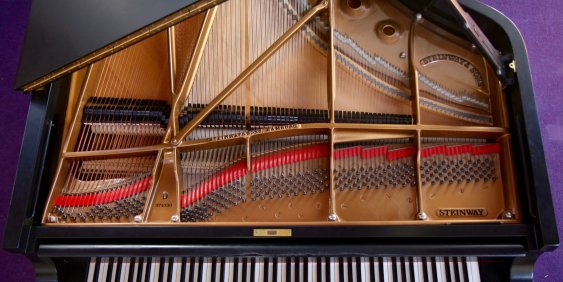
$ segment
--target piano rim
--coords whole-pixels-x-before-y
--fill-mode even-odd
[[[515,59],[518,63],[518,71],[516,75],[519,88],[506,89],[514,102],[522,108],[519,117],[511,116],[511,121],[517,124],[515,138],[520,138],[520,144],[533,144],[533,148],[525,147],[513,148],[523,155],[520,160],[526,174],[524,183],[520,183],[521,193],[528,193],[528,203],[522,207],[533,214],[526,220],[526,224],[516,224],[504,225],[492,224],[478,225],[466,224],[460,225],[416,226],[416,228],[428,228],[438,230],[446,230],[450,227],[471,229],[477,226],[489,228],[493,226],[509,230],[513,229],[521,231],[515,232],[500,232],[492,230],[489,237],[510,236],[528,239],[527,249],[546,251],[553,250],[558,246],[559,242],[549,184],[535,104],[532,84],[525,46],[518,30],[510,20],[496,10],[476,1],[460,0],[463,5],[469,9],[471,14],[477,13],[493,22],[503,29],[510,41],[507,45],[514,50]],[[146,226],[139,227],[133,226],[122,227],[132,231],[119,234],[104,227],[97,228],[83,227],[64,227],[52,228],[44,226],[37,226],[32,217],[24,216],[33,208],[40,210],[34,202],[29,205],[21,205],[16,200],[34,193],[41,185],[33,182],[44,180],[38,171],[30,172],[23,168],[30,163],[41,163],[40,156],[34,156],[32,160],[26,159],[20,156],[20,161],[15,188],[13,193],[4,243],[4,248],[28,252],[36,250],[35,246],[39,246],[38,240],[68,237],[60,234],[74,235],[85,236],[80,232],[90,232],[90,237],[103,233],[111,234],[115,238],[119,237],[124,238],[124,234],[139,236],[135,232],[152,230],[160,227]],[[47,105],[36,106],[32,101],[23,142],[40,147],[45,146],[48,141],[45,135],[50,132],[49,118],[42,112],[39,120],[31,120],[38,117],[37,111],[52,111],[53,106]],[[375,226],[361,226],[359,227],[400,229],[411,227],[402,225],[389,227]],[[165,228],[169,230],[175,229],[192,230],[199,227],[179,226]],[[33,97],[41,103],[47,103],[52,97]],[[25,180],[22,189],[18,189],[19,181],[31,175],[32,180]],[[52,92],[54,88],[61,87],[58,80],[45,92]],[[16,228],[16,232],[8,232],[8,227]],[[33,130],[30,125],[38,125],[39,130]],[[22,144],[22,156],[25,154],[25,148]],[[338,226],[326,226],[332,229]],[[181,234],[185,239],[187,234]],[[47,96],[51,93],[42,93]],[[43,94],[33,94],[37,96]]]

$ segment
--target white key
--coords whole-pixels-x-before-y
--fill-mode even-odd
[[[321,277],[321,282],[327,282],[326,272],[327,262],[326,264],[326,259],[327,258],[323,257],[321,259],[321,272],[322,270]]]
[[[308,257],[307,259],[308,273],[306,274],[307,280],[307,281],[311,282],[312,281],[316,281],[316,277],[315,279],[313,273],[316,273],[316,262],[314,267],[313,264],[312,259],[314,258]]]
[[[115,257],[112,264],[112,270],[111,274],[107,274],[110,275],[111,279],[110,281],[116,281],[116,277],[118,264],[118,259],[119,258]]]
[[[87,280],[85,281],[89,282],[93,282],[95,272],[96,258],[97,257],[92,257],[90,261],[88,273]]]
[[[193,279],[194,281],[198,281],[200,273],[199,272],[199,258],[195,257],[197,258],[194,258],[194,264],[193,262],[194,267],[193,274]],[[185,276],[188,277],[190,276]]]
[[[277,266],[276,266],[278,270],[277,272],[277,276],[275,279],[275,281],[285,281],[285,274],[284,276],[286,269],[285,258],[280,257],[277,262]]]
[[[304,270],[304,261],[303,257],[300,257],[299,260],[299,282],[305,282],[304,277],[305,277]]]
[[[345,257],[343,259],[343,276],[342,274],[344,281],[341,282],[351,282],[353,281],[349,281],[348,276],[348,259],[349,258]]]
[[[462,258],[460,257],[456,257],[458,270],[459,270],[459,281],[462,282],[467,282],[469,281],[465,281],[464,274]]]
[[[410,276],[411,267],[410,258],[406,257],[405,256],[405,261],[406,277],[404,278],[405,282],[413,282],[415,281],[411,281],[411,274]]]
[[[290,263],[290,279],[291,277],[290,281],[292,282],[295,282],[295,265],[296,263],[295,258],[292,257],[289,263]]]
[[[380,280],[380,274],[379,263],[380,265],[379,259],[378,257],[374,257],[373,272],[374,277],[376,282],[384,282]]]
[[[136,258],[135,262],[133,266],[133,277],[132,281],[137,281],[137,277],[139,272],[141,271],[140,268],[141,267],[139,263],[139,258]]]
[[[178,257],[174,257],[173,259],[172,266],[172,272],[171,276],[172,280],[171,282],[179,282],[181,277],[180,275],[181,269],[181,263],[182,259]]]
[[[436,262],[437,278],[437,282],[447,282],[447,278],[445,262],[443,257],[437,257],[435,258]]]
[[[268,263],[268,280],[266,281],[270,282],[273,282],[273,271],[274,267],[273,262],[273,257],[271,258],[269,258]]]
[[[331,276],[332,276],[330,280],[336,282],[340,282],[339,275],[339,270],[338,261],[335,257],[331,257],[330,260],[330,268]]]
[[[415,278],[415,282],[421,282],[426,281],[426,278],[424,276],[423,268],[424,266],[420,257],[414,257],[413,259]]]
[[[107,278],[107,274],[109,261],[109,258],[105,257],[103,258],[102,258],[100,263],[99,270],[98,278],[98,282],[105,282]]]
[[[129,275],[130,263],[130,259],[129,257],[125,257],[122,261],[121,268],[120,277],[118,281],[128,281]]]
[[[427,281],[430,282],[434,282],[432,268],[433,266],[431,262],[431,257],[426,257],[426,261],[427,277]]]
[[[222,267],[221,258],[217,258],[216,261],[215,281],[216,282],[224,281],[222,277],[220,277],[221,269]],[[213,277],[210,278],[213,279]]]
[[[219,275],[217,275],[218,278],[216,279],[223,279],[218,281],[232,281],[232,267],[233,261],[232,263],[232,258],[227,257],[226,259],[225,257],[225,263],[223,267],[224,267],[224,276],[219,278]]]
[[[369,264],[366,264],[366,262],[367,258],[362,257],[361,259],[360,257],[360,276],[362,279],[362,281],[369,281],[370,277],[368,276],[369,274],[369,272],[366,272],[366,269],[369,270]]]
[[[467,257],[467,266],[470,282],[479,282],[481,281],[480,276],[479,266],[477,257]]]
[[[351,261],[352,267],[352,282],[358,282],[357,279],[358,275],[358,271],[357,267],[358,267],[357,259],[356,257],[352,257]]]
[[[141,271],[140,270],[141,279],[143,282],[146,276],[147,266],[147,259],[149,258],[144,258]]]
[[[400,257],[398,257],[395,259],[397,266],[396,264],[397,272],[397,282],[403,282],[402,271],[403,266]]]
[[[202,272],[201,273],[202,281],[208,282],[212,282],[210,281],[211,263],[210,258],[206,257],[203,260]]]
[[[263,258],[259,257],[260,258],[256,258],[256,262],[254,276],[254,282],[263,282]]]
[[[383,268],[384,274],[383,272],[384,281],[387,282],[393,282],[392,263],[390,258],[388,257],[383,257]]]
[[[152,260],[150,272],[149,276],[150,281],[154,281],[158,280],[160,268],[160,258],[154,257],[153,256]]]

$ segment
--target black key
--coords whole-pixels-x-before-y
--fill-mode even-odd
[[[223,281],[225,276],[225,272],[226,262],[227,264],[226,258],[224,258],[220,257],[219,259],[218,257],[218,263],[220,267],[219,276],[219,281]],[[235,280],[236,278],[232,279]]]
[[[376,280],[375,274],[376,274],[374,270],[373,271],[375,262],[373,257],[369,257],[369,267],[368,267],[370,275],[370,281],[368,282],[375,282]],[[368,271],[367,269],[366,271]]]
[[[458,274],[460,274],[458,266],[457,259],[452,257],[453,262],[454,266],[454,269],[455,279],[459,281],[460,279],[459,280],[460,275]]]
[[[428,279],[429,275],[428,277],[427,264],[427,262],[426,257],[422,257],[421,260],[422,258],[422,266],[424,279]]]
[[[116,274],[115,277],[116,277],[116,281],[119,281],[121,275],[121,271],[123,260],[122,256],[121,258],[120,256],[117,260],[116,271],[115,269]]]
[[[190,267],[189,276],[188,275],[189,282],[194,282],[195,278],[195,272],[196,268],[195,263],[197,259],[197,258],[190,257],[188,259],[190,263]]]
[[[286,282],[291,282],[291,267],[293,263],[294,263],[293,258],[287,257],[285,258],[286,262]]]
[[[173,257],[169,257],[168,260],[168,268],[167,281],[171,282],[172,280],[173,271],[174,259]]]
[[[211,262],[211,281],[215,281],[215,278],[217,270],[216,263],[217,265],[217,259],[216,257],[212,257]]]
[[[308,258],[304,257],[306,258],[301,257],[300,259],[300,263],[301,261],[303,266],[303,272],[304,280],[305,282],[308,278],[308,274],[310,270],[308,268]]]
[[[188,260],[186,257],[182,257],[182,261],[180,271],[180,281],[187,281],[186,272],[190,269],[186,269],[186,265]]]
[[[346,259],[348,263],[348,280],[349,282],[353,282],[353,262],[352,257],[348,257],[344,259]]]
[[[263,275],[263,281],[268,281],[269,269],[269,259],[270,258],[267,257],[263,258],[263,266],[264,264],[263,270],[264,268]]]
[[[163,257],[161,257],[160,260],[159,274],[158,281],[163,281],[164,273],[165,258]]]
[[[256,276],[257,268],[257,258],[253,257],[251,259],[251,266],[250,273],[251,281],[254,281]]]
[[[438,278],[437,269],[437,265],[435,257],[433,257],[431,258],[432,274],[433,280],[434,282],[438,281],[437,278],[438,280],[437,276]]]
[[[272,281],[277,281],[278,271],[278,266],[279,260],[278,262],[278,257],[274,257],[273,260],[273,272],[272,277],[273,277]]]
[[[114,257],[110,257],[108,261],[107,273],[106,278],[106,282],[111,282],[111,278],[113,270]]]
[[[143,270],[144,266],[144,263],[146,258],[142,257],[139,258],[137,273],[137,282],[139,282],[143,281],[144,277],[142,277]]]
[[[130,259],[129,272],[129,276],[127,280],[129,282],[135,282],[133,281],[134,275],[134,273],[137,266],[138,260],[134,257]]]
[[[147,260],[146,269],[147,267],[146,271],[144,281],[150,281],[150,274],[152,267],[155,267],[152,265],[153,261],[152,257],[149,257],[145,260]]]
[[[383,259],[381,257],[377,257],[379,258],[375,258],[378,260],[379,268],[379,275],[380,281],[385,281],[384,272]]]
[[[96,260],[94,272],[94,276],[93,281],[98,281],[99,277],[99,272],[100,268],[101,258],[99,257],[97,257]]]
[[[391,259],[392,269],[392,273],[389,274],[392,275],[393,279],[393,281],[397,281],[398,279],[397,259],[398,258],[393,257]]]
[[[406,263],[408,259],[409,258],[403,257],[399,258],[399,259],[401,262],[401,267],[400,271],[401,273],[402,281],[406,281],[406,279],[408,271]]]
[[[321,281],[323,273],[322,264],[322,259],[321,257],[317,257],[316,260],[317,265],[316,269],[317,277],[317,281]]]
[[[201,258],[196,258],[199,260],[198,279],[197,281],[202,282],[204,281],[203,273],[204,259],[203,257],[199,257]]]
[[[248,258],[244,257],[246,258],[242,258],[242,277],[243,281],[245,281],[249,274],[248,275],[249,270],[247,270],[247,266]]]
[[[340,257],[338,259],[339,274],[339,278],[341,282],[345,281],[344,270],[344,259],[346,258]]]
[[[353,260],[354,260],[356,265],[355,264],[356,272],[356,281],[358,282],[362,282],[364,281],[364,277],[362,275],[362,270],[361,272],[362,266],[362,261],[360,257],[354,257]],[[367,271],[367,270],[368,269],[364,270]]]
[[[464,281],[468,282],[469,280],[468,270],[467,266],[467,262],[466,257],[462,257],[461,262],[462,260],[463,274],[464,272],[463,278],[464,276]]]
[[[325,273],[326,281],[332,281],[335,279],[332,276],[330,265],[330,257],[325,257]]]
[[[232,270],[233,272],[233,281],[238,281],[238,265],[240,261],[238,257],[234,257],[233,264],[234,269]]]

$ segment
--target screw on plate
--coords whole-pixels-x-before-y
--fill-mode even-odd
[[[427,220],[428,218],[427,214],[424,212],[419,212],[417,216],[419,220]]]
[[[506,219],[514,219],[514,213],[511,211],[505,211],[503,214],[503,218]]]
[[[57,221],[57,217],[53,215],[49,215],[48,218],[48,222],[51,223],[56,223]]]
[[[171,221],[174,222],[178,222],[179,220],[179,216],[175,214],[176,215],[172,215],[171,217]]]
[[[336,214],[331,214],[328,216],[328,220],[331,221],[336,221],[338,218]]]

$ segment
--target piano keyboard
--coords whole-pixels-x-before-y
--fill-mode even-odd
[[[305,281],[312,282],[316,281],[353,282],[365,281],[378,282],[480,282],[479,266],[477,257],[311,257],[307,258],[299,257],[261,257],[241,258],[237,257],[221,258],[151,257],[123,258],[98,257],[90,260],[87,278],[87,282],[124,281],[130,282],[151,281],[167,282],[184,281],[212,282],[227,281],[245,281],[272,282],[276,281],[299,282]]]

